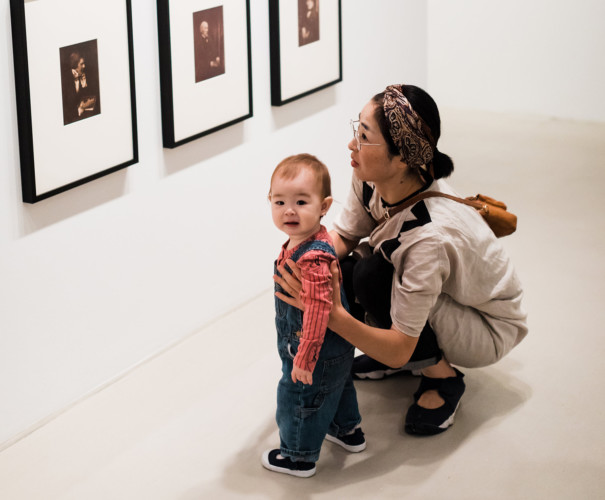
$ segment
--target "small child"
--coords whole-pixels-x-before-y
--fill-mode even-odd
[[[278,350],[282,363],[282,376],[278,385],[276,418],[280,435],[280,448],[266,451],[262,457],[262,464],[267,469],[300,477],[309,477],[315,474],[315,466],[324,439],[334,442],[351,452],[361,452],[366,446],[364,435],[359,425],[361,420],[351,373],[355,347],[327,328],[332,302],[330,263],[337,258],[331,239],[320,220],[325,215],[332,203],[329,173],[325,165],[312,155],[302,154],[286,158],[276,167],[272,175],[269,195],[274,225],[290,237],[283,246],[274,267],[284,266],[287,259],[296,262],[301,271],[302,288],[300,298],[304,305],[304,312],[275,297]],[[342,304],[347,307],[345,295],[341,293]],[[286,293],[276,282],[276,291]]]

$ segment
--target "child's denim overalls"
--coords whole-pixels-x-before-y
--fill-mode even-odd
[[[296,308],[287,304],[276,297],[275,302],[278,339],[278,351],[282,361],[282,376],[278,386],[276,419],[279,427],[281,455],[292,459],[313,462],[318,460],[321,446],[326,434],[337,436],[353,430],[361,421],[351,371],[354,354],[354,346],[335,333],[327,329],[316,366],[313,373],[313,385],[306,385],[301,382],[293,383],[291,376],[293,361],[298,349],[300,339],[296,334],[302,330],[302,312]],[[311,250],[320,250],[335,256],[334,248],[324,241],[314,240],[302,244],[290,259],[295,262],[304,254]],[[344,306],[348,308],[344,293],[341,288],[341,299]],[[283,289],[276,283],[275,290],[284,293]]]

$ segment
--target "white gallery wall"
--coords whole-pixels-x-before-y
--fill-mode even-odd
[[[266,196],[270,173],[280,158],[303,151],[317,154],[332,170],[336,201],[328,225],[347,191],[350,170],[346,145],[350,137],[349,121],[373,94],[390,83],[406,81],[427,87],[441,106],[605,121],[604,76],[605,31],[597,25],[605,18],[604,5],[600,0],[552,1],[406,0],[343,0],[344,81],[335,86],[280,108],[270,107],[268,11],[267,0],[251,0],[254,117],[246,121],[173,150],[162,149],[156,16],[154,0],[132,0],[140,162],[136,165],[31,206],[21,202],[21,195],[9,0],[0,0],[0,313],[0,449],[74,403],[272,286],[272,263],[283,236],[272,227]],[[224,358],[226,370],[233,370],[228,352],[208,352],[208,356]],[[233,331],[233,349],[237,349],[237,340],[250,331]]]
[[[530,114],[577,120],[605,122],[605,100],[602,93],[605,88],[605,3],[601,0],[428,0],[428,86],[433,96],[441,106],[511,113]]]
[[[253,95],[253,118],[170,151],[162,149],[156,7],[154,0],[133,0],[134,53],[139,135],[139,164],[33,205],[21,202],[18,143],[9,1],[1,0],[0,19],[0,332],[0,449],[87,395],[272,286],[272,266],[283,237],[273,226],[266,197],[270,174],[280,159],[291,154],[308,151],[319,156],[332,169],[336,201],[344,199],[351,174],[346,146],[350,138],[349,118],[356,116],[367,99],[390,83],[404,80],[426,85],[426,6],[418,1],[376,0],[370,10],[362,0],[343,0],[344,82],[280,108],[270,107],[268,1],[251,0]],[[394,47],[414,47],[408,54],[385,66],[383,55]],[[208,356],[225,358],[225,370],[233,370],[228,352],[208,352]],[[233,331],[233,349],[248,331]]]

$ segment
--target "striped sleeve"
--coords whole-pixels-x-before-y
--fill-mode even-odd
[[[302,287],[300,298],[304,305],[302,335],[298,351],[293,362],[298,368],[312,372],[315,367],[324,338],[332,305],[332,292],[330,266],[333,256],[320,251],[310,251],[298,260],[298,264],[302,272]]]

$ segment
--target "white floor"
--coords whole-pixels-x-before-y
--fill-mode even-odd
[[[260,498],[557,499],[605,499],[605,402],[603,389],[605,341],[605,199],[605,125],[477,113],[448,112],[444,117],[444,137],[440,149],[452,155],[458,166],[451,182],[463,194],[482,192],[504,199],[519,217],[519,232],[503,240],[526,287],[526,306],[530,315],[530,335],[514,352],[494,366],[465,371],[467,387],[454,427],[440,436],[419,439],[402,432],[402,420],[418,380],[407,376],[357,384],[368,447],[364,453],[350,455],[331,443],[324,444],[316,477],[305,480],[268,472],[258,463],[262,450],[277,445],[274,404],[279,365],[274,346],[272,294],[270,290],[62,414],[50,423],[0,453],[0,498],[8,500],[61,499],[122,499],[135,500]]]

